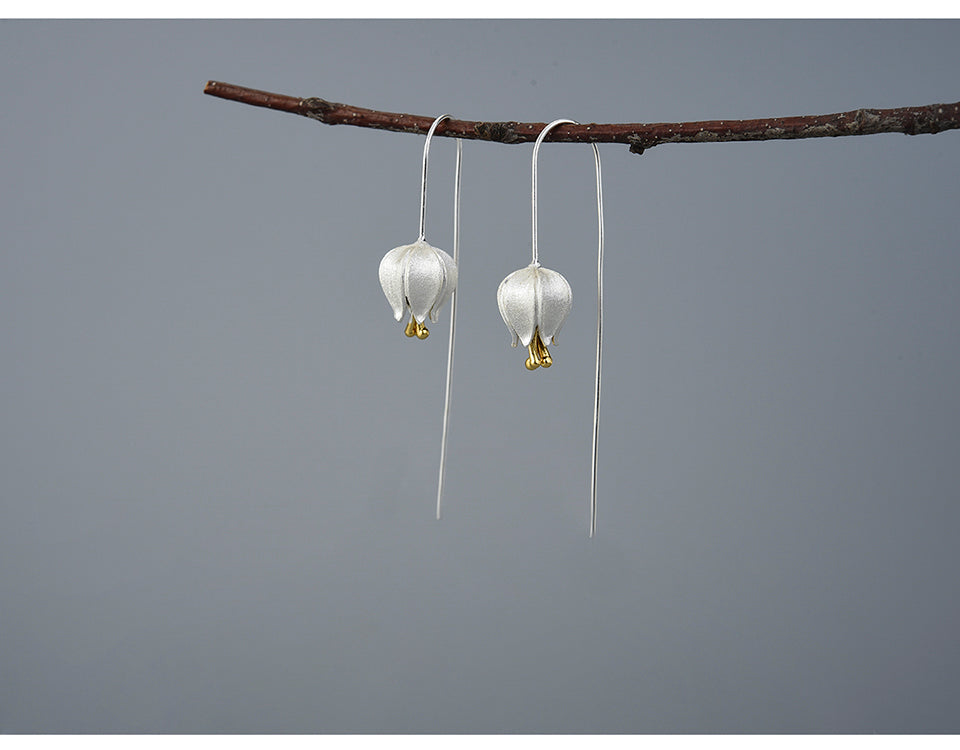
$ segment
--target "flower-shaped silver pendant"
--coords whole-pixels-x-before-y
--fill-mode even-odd
[[[525,363],[526,368],[531,371],[541,367],[546,368],[552,366],[552,358],[546,347],[548,343],[556,344],[555,338],[572,308],[572,293],[570,285],[560,273],[542,267],[535,262],[508,275],[500,284],[497,294],[499,310],[504,321],[513,337],[512,346],[516,347],[520,341],[528,348],[529,356]]]
[[[442,250],[430,245],[420,237],[416,242],[392,249],[382,259],[379,268],[379,279],[386,298],[393,310],[395,319],[399,321],[409,312],[410,318],[404,330],[408,337],[416,337],[422,340],[428,337],[429,331],[424,323],[427,317],[435,323],[439,311],[455,291],[457,283],[457,267],[452,257]]]

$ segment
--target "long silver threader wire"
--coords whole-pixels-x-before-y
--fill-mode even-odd
[[[455,290],[451,296],[451,316],[448,349],[447,365],[439,473],[438,482],[436,518],[441,519],[442,497],[445,473],[446,447],[451,397],[457,295]],[[425,240],[425,219],[429,149],[431,140],[437,127],[443,120],[452,117],[448,114],[443,114],[435,119],[428,130],[424,146],[422,171],[419,240]],[[459,266],[459,216],[462,151],[462,140],[457,138],[457,149],[455,171],[454,204],[454,263]]]
[[[441,506],[444,483],[447,435],[451,399],[452,373],[454,354],[454,344],[458,293],[455,289],[451,297],[450,327],[449,336],[442,435],[437,497],[437,505],[436,516],[438,521],[441,517]],[[453,257],[458,269],[458,280],[459,278],[460,213],[460,197],[462,150],[462,139],[457,138],[456,155],[454,197],[454,224]]]
[[[597,326],[596,349],[595,392],[592,444],[590,526],[589,535],[592,539],[596,532],[597,500],[597,475],[599,420],[601,389],[601,368],[602,354],[603,288],[604,231],[601,164],[598,146],[592,143],[595,158],[597,185],[598,231],[597,282]]]
[[[597,502],[597,475],[599,420],[601,388],[602,334],[602,291],[604,247],[604,231],[601,163],[599,150],[596,144],[592,143],[595,158],[596,174],[598,222],[597,298],[597,324],[595,390],[592,444],[590,506],[589,536],[593,537],[596,532]],[[580,124],[575,121],[567,119],[559,119],[547,124],[538,137],[533,150],[532,169],[532,265],[539,265],[537,238],[537,166],[539,149],[542,142],[551,129],[560,124]]]

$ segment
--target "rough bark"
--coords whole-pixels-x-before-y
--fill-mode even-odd
[[[862,135],[882,133],[933,134],[946,130],[960,129],[960,102],[890,109],[859,109],[843,113],[769,118],[749,120],[720,120],[677,123],[637,123],[561,125],[551,131],[546,140],[553,142],[600,143],[621,143],[629,146],[631,152],[639,154],[658,144],[775,140]],[[221,98],[299,115],[332,125],[342,124],[400,132],[425,134],[435,117],[377,111],[324,100],[316,97],[302,98],[272,93],[209,80],[203,93]],[[439,125],[434,135],[513,144],[534,141],[547,123],[487,122],[449,119]]]

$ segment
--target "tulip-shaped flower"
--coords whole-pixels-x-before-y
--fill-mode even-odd
[[[393,310],[395,318],[399,322],[407,311],[411,316],[404,331],[408,337],[427,338],[430,333],[423,321],[428,317],[435,322],[439,311],[455,290],[457,283],[457,267],[452,257],[442,250],[430,245],[421,238],[412,244],[391,249],[383,258],[379,267],[379,278],[384,293]]]
[[[526,368],[531,371],[541,367],[546,368],[552,366],[552,359],[546,347],[548,343],[556,344],[555,338],[571,309],[572,303],[572,293],[569,283],[560,273],[542,267],[536,262],[509,275],[500,284],[497,295],[500,314],[513,337],[512,346],[516,347],[519,341],[528,348],[529,356],[525,363]]]

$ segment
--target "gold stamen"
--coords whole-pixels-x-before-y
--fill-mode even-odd
[[[537,346],[541,361],[541,366],[548,369],[552,364],[552,357],[540,338],[538,333],[535,340],[536,340]]]
[[[549,368],[552,364],[552,357],[540,338],[539,329],[535,328],[534,334],[533,338],[528,346],[529,356],[525,363],[526,368],[531,371],[540,367]]]
[[[418,339],[423,340],[429,336],[429,331],[424,324],[417,321],[412,314],[410,320],[403,331],[407,337],[412,337],[416,336]]]
[[[417,331],[416,322],[412,315],[411,318],[404,330],[405,335],[408,337],[412,337],[416,335]]]

